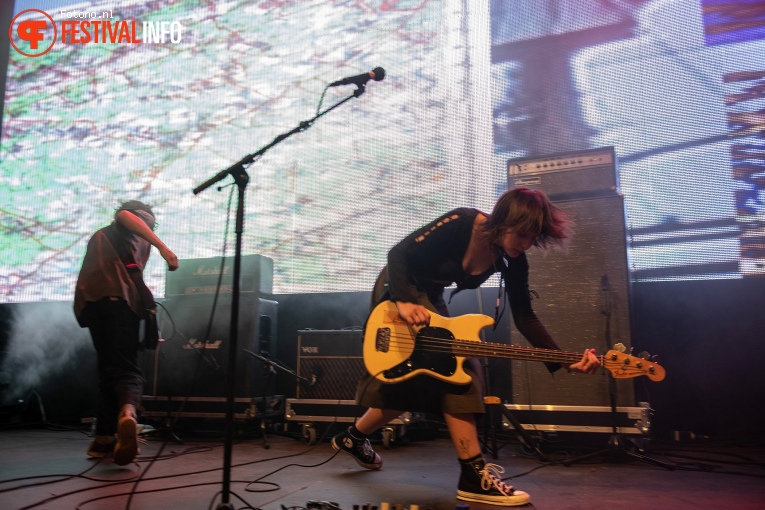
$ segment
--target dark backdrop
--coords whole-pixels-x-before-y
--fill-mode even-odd
[[[649,401],[655,411],[653,427],[655,437],[669,437],[676,430],[724,438],[745,436],[756,437],[761,428],[762,404],[765,400],[765,378],[759,362],[765,357],[765,315],[762,310],[765,299],[765,287],[760,280],[733,280],[639,283],[632,286],[632,324],[635,352],[646,351],[660,356],[667,373],[666,379],[658,384],[641,377],[636,383],[637,401]],[[302,329],[342,329],[362,326],[369,305],[367,292],[273,296],[279,303],[278,317],[277,356],[285,364],[295,368],[298,331]],[[79,350],[76,364],[44,374],[34,391],[40,396],[50,422],[75,423],[93,412],[95,353],[88,348]],[[10,326],[15,312],[41,304],[0,305],[0,356],[6,358]],[[491,365],[492,393],[507,399],[511,393],[509,368],[504,360]],[[478,294],[474,291],[463,291],[450,304],[453,315],[478,311]],[[295,383],[289,375],[279,374],[277,381],[277,393],[294,397]],[[489,288],[482,291],[483,313],[492,316],[497,289]],[[487,331],[485,341],[502,342],[509,332],[506,316],[496,332]],[[44,303],[40,313],[67,312],[72,309],[70,303]],[[53,340],[67,343],[82,330],[65,328],[65,335]],[[565,339],[559,338],[559,342],[565,349]]]

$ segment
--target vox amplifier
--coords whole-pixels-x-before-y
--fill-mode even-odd
[[[300,330],[298,338],[297,370],[299,375],[310,381],[309,384],[299,382],[296,392],[298,398],[309,399],[354,400],[357,382],[366,372],[362,355],[363,339],[361,330]]]

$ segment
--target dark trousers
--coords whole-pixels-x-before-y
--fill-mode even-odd
[[[118,414],[123,405],[132,403],[137,409],[140,405],[144,382],[143,374],[138,364],[139,329],[140,319],[128,306],[124,300],[114,300],[108,298],[89,303],[84,311],[97,355],[99,387],[96,417],[96,435],[113,435],[116,431]]]

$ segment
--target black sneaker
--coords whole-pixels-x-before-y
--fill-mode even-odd
[[[352,456],[361,467],[372,470],[378,470],[382,465],[382,459],[372,448],[368,439],[358,439],[351,436],[348,429],[332,438],[331,443],[333,450],[342,451]]]
[[[530,499],[529,494],[518,490],[502,481],[501,474],[505,471],[502,467],[495,464],[487,464],[482,457],[467,461],[460,460],[461,470],[462,470],[457,493],[458,500],[502,506],[518,506],[527,504]]]

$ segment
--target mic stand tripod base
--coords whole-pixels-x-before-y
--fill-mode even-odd
[[[268,412],[270,401],[267,388],[269,387],[275,372],[272,366],[264,363],[262,369],[264,374],[262,384],[263,389],[262,400],[262,406],[261,417],[259,426],[261,431],[263,446],[264,449],[270,449],[271,446],[269,440],[267,430],[267,424]],[[256,416],[257,414],[257,406],[256,408]]]
[[[172,441],[179,445],[183,444],[183,440],[178,437],[173,430],[173,421],[170,417],[166,417],[164,420],[162,429],[156,429],[150,432],[144,433],[140,435],[156,435],[162,438],[167,441]]]
[[[497,454],[500,448],[497,446],[495,426],[493,420],[493,409],[498,406],[501,413],[514,428],[518,433],[518,439],[524,447],[538,455],[541,461],[548,460],[541,450],[537,442],[523,427],[516,417],[503,405],[498,397],[494,396],[484,396],[484,402],[488,409],[487,418],[490,422],[488,426],[491,437],[491,448],[485,445],[490,451],[493,458],[497,459]]]
[[[247,349],[242,349],[242,351],[262,362],[263,370],[266,375],[264,383],[264,393],[262,403],[263,408],[260,423],[260,427],[263,439],[263,445],[264,449],[270,449],[270,444],[268,441],[266,426],[266,421],[269,403],[266,389],[270,380],[276,373],[276,369],[280,370],[291,375],[301,382],[311,383],[308,379],[299,375],[294,371],[262,355]]]
[[[572,464],[585,460],[602,456],[608,456],[616,458],[621,457],[623,461],[632,458],[658,466],[670,470],[676,470],[676,465],[658,460],[644,454],[632,450],[627,447],[623,438],[618,434],[613,433],[609,438],[608,447],[597,451],[582,455],[573,459],[569,459],[561,463],[569,468]]]
[[[609,372],[608,377],[608,389],[612,422],[612,431],[607,448],[561,462],[565,466],[570,466],[574,463],[603,455],[619,456],[623,459],[633,458],[671,470],[675,470],[676,466],[631,450],[627,447],[621,435],[617,433],[617,423],[616,419],[617,407],[617,394],[616,379]],[[601,287],[603,294],[602,308],[601,312],[604,317],[604,336],[606,348],[610,349],[612,344],[611,337],[612,293],[607,273],[601,277]]]

